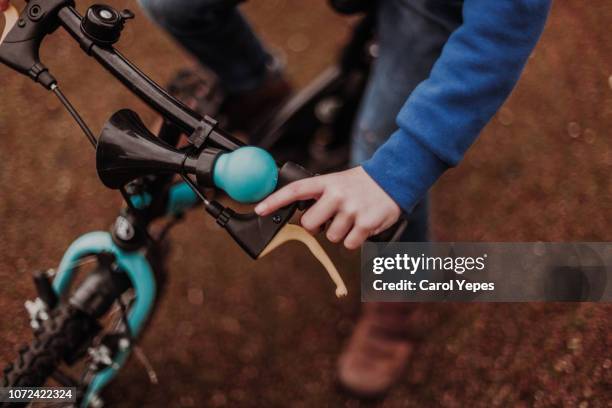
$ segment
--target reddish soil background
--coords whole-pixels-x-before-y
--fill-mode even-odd
[[[140,364],[133,358],[105,398],[110,406],[305,406],[371,406],[399,407],[521,406],[612,407],[612,307],[608,304],[512,304],[424,305],[418,315],[424,335],[400,383],[384,401],[361,402],[338,391],[334,381],[336,359],[359,314],[358,254],[327,245],[349,284],[351,296],[338,302],[320,266],[299,245],[291,245],[260,262],[254,263],[202,214],[196,212],[172,232],[172,265],[166,294],[142,344],[162,383],[152,386]],[[608,0],[556,1],[547,28],[516,91],[457,169],[448,172],[434,189],[432,229],[437,240],[484,241],[612,241],[612,139],[608,136],[612,123],[612,6]],[[68,244],[80,234],[110,226],[121,200],[97,181],[91,148],[53,97],[5,68],[0,69],[0,362],[11,361],[18,346],[31,338],[23,302],[34,295],[30,272],[56,265]],[[243,7],[264,39],[286,52],[291,77],[300,87],[330,63],[345,39],[352,20],[335,15],[323,1],[258,0]],[[151,122],[155,116],[81,52],[62,32],[48,39],[42,55],[70,97],[96,131],[117,108],[132,107]],[[111,1],[115,6],[136,9],[138,18],[128,25],[119,48],[157,81],[164,83],[176,69],[187,64],[187,57],[142,15],[134,1]],[[450,315],[444,324],[433,324],[440,311]]]

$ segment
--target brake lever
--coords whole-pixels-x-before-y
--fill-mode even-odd
[[[228,231],[234,240],[254,259],[261,259],[289,241],[298,241],[304,244],[325,269],[336,287],[335,293],[338,298],[348,294],[346,286],[332,261],[316,239],[300,226],[288,223],[297,210],[304,210],[313,203],[310,201],[294,203],[266,216],[259,216],[254,213],[245,214],[237,213],[229,208],[224,208],[217,204],[216,209],[207,209],[216,219],[218,224]],[[288,162],[279,170],[278,189],[294,181],[313,176],[302,167],[294,163]]]
[[[62,8],[74,5],[74,0],[32,0],[27,2],[25,7],[21,12],[17,11],[13,5],[9,3],[9,7],[4,13],[6,22],[0,43],[0,62],[6,65],[20,73],[29,77],[49,90],[57,82],[40,60],[39,51],[41,43],[45,36],[56,30],[59,26],[57,14]]]
[[[261,259],[285,243],[291,241],[298,241],[306,245],[316,259],[321,263],[336,286],[335,293],[337,297],[342,297],[348,294],[346,286],[336,267],[318,241],[303,228],[294,224],[286,224],[274,237],[257,258]]]
[[[226,207],[213,211],[218,224],[228,231],[229,235],[254,259],[261,259],[289,241],[299,241],[306,245],[313,255],[324,267],[336,287],[335,292],[337,297],[345,296],[348,292],[346,287],[334,264],[316,239],[300,226],[288,223],[298,207],[298,204],[292,204],[264,217],[259,216],[255,213],[244,214],[235,212],[231,209]]]
[[[8,8],[2,12],[4,13],[5,23],[2,35],[0,37],[0,46],[4,41],[8,34],[16,24],[19,18],[19,12],[13,4],[9,2],[8,4]]]

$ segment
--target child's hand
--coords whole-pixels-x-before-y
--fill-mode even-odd
[[[360,167],[345,171],[301,180],[288,185],[270,196],[256,206],[255,211],[260,215],[266,215],[293,202],[311,199],[318,200],[301,218],[301,225],[312,233],[318,232],[319,228],[329,220],[334,219],[327,231],[327,238],[331,241],[337,243],[344,239],[344,246],[349,249],[356,249],[370,236],[378,234],[393,225],[398,219],[401,213],[400,208],[382,188]]]
[[[2,12],[9,8],[9,0],[0,0],[0,12]]]

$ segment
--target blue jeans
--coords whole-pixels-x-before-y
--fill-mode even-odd
[[[378,25],[377,32],[379,52],[354,128],[351,153],[353,165],[357,165],[371,157],[376,150],[397,128],[395,118],[415,87],[427,77],[449,36],[461,24],[463,0],[380,0],[378,7]],[[214,71],[229,92],[238,92],[255,88],[264,80],[271,57],[237,8],[238,0],[139,0],[150,16],[203,64]],[[428,237],[428,200],[424,199],[410,215],[411,224],[401,239],[405,241],[426,241]]]

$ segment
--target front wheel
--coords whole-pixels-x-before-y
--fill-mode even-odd
[[[15,361],[5,367],[2,382],[2,387],[38,387],[43,386],[61,362],[72,359],[76,350],[82,350],[90,344],[98,330],[98,325],[95,319],[80,311],[69,304],[61,303],[49,314],[49,318],[41,323],[41,327],[34,332],[34,337],[31,343],[21,348]],[[23,407],[29,403],[0,403],[0,408],[9,407]]]

